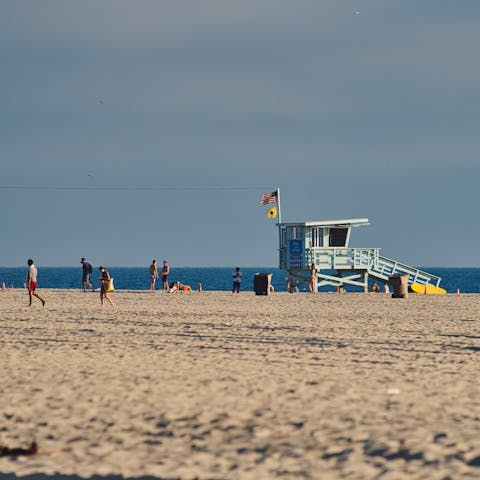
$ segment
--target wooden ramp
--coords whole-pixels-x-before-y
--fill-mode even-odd
[[[431,285],[438,287],[442,278],[413,267],[403,264],[379,255],[376,263],[369,268],[367,273],[373,278],[383,281],[387,281],[390,276],[399,274],[400,275],[408,275],[409,277],[408,283],[411,284]]]

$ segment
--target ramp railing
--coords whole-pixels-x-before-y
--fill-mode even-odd
[[[441,279],[441,277],[436,276],[418,269],[387,258],[382,256],[378,256],[377,264],[369,269],[369,275],[384,280],[388,280],[389,277],[397,274],[409,276],[409,283],[430,284],[430,285],[439,286]]]

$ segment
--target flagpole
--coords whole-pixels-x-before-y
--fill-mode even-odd
[[[281,225],[282,221],[281,210],[280,193],[280,189],[281,188],[277,187],[277,195],[278,215],[278,224],[277,222],[278,230],[278,247],[279,263],[279,267],[281,268],[283,267],[280,256],[281,248],[281,240],[282,234]]]
[[[281,224],[282,222],[281,208],[280,195],[280,189],[281,188],[277,187],[277,195],[278,213],[278,223]]]

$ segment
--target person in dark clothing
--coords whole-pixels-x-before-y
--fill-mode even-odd
[[[94,293],[95,289],[93,286],[90,281],[90,276],[93,271],[93,268],[91,264],[83,257],[82,257],[80,262],[82,265],[82,287],[84,292],[86,292],[86,287],[88,286]]]

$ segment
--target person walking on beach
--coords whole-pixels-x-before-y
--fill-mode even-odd
[[[150,266],[150,289],[151,291],[155,290],[155,283],[158,276],[157,260],[153,260],[151,265]]]
[[[239,267],[236,267],[236,268],[232,275],[233,281],[232,289],[232,293],[239,293],[242,279],[242,274]]]
[[[163,289],[167,291],[169,290],[168,277],[168,276],[170,272],[170,267],[167,261],[165,260],[163,261],[162,274],[162,279]]]
[[[110,298],[108,294],[110,285],[111,277],[108,271],[102,266],[100,266],[98,270],[102,273],[99,279],[101,284],[100,291],[100,296],[101,304],[103,307],[104,301],[105,298],[113,307],[114,305],[113,301]]]
[[[41,296],[36,293],[38,270],[34,264],[32,259],[28,259],[27,263],[28,267],[27,279],[26,280],[29,296],[29,306],[32,306],[33,295],[41,301],[43,306],[45,306],[45,300]]]
[[[82,257],[80,262],[82,265],[82,287],[84,292],[86,292],[86,287],[88,286],[94,293],[95,289],[93,286],[90,282],[90,276],[93,272],[93,268],[91,264],[87,261],[85,257]]]
[[[312,263],[311,266],[310,270],[310,274],[309,289],[311,293],[317,293],[317,270],[314,263]]]

